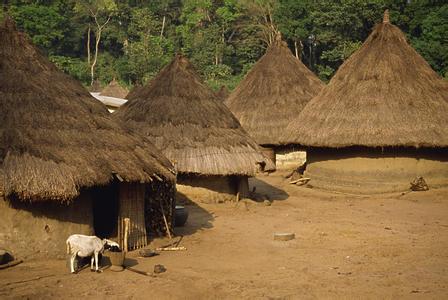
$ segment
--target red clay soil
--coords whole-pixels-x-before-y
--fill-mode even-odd
[[[133,252],[127,262],[136,269],[151,272],[156,264],[165,265],[167,272],[151,276],[145,276],[126,270],[120,273],[115,273],[106,268],[102,274],[92,273],[85,269],[75,275],[68,274],[64,260],[37,261],[30,257],[21,265],[0,271],[0,299],[28,298],[35,299],[70,298],[189,299],[285,299],[308,298],[371,298],[375,299],[414,298],[418,297],[441,299],[448,298],[448,189],[377,196],[357,196],[331,193],[290,185],[279,175],[270,175],[251,180],[257,187],[257,192],[267,194],[273,201],[271,206],[244,200],[238,204],[212,204],[188,205],[190,216],[185,228],[177,229],[177,234],[184,236],[180,244],[188,251],[164,252],[152,258],[140,258]],[[274,232],[295,232],[296,239],[287,242],[273,241]],[[165,244],[168,240],[155,240],[150,248]]]

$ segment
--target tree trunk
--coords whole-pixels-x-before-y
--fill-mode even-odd
[[[166,16],[163,16],[162,25],[161,31],[160,34],[160,38],[164,37],[163,36],[165,25],[166,20]]]
[[[96,15],[93,15],[95,22],[97,26],[96,39],[95,47],[94,60],[91,66],[91,85],[93,85],[94,79],[94,71],[97,61],[98,53],[99,49],[99,45],[102,31],[106,25],[107,25],[110,20],[111,17],[110,14],[104,24],[100,25],[99,23]]]
[[[128,49],[129,41],[127,37],[126,37],[123,42],[123,49],[125,54],[128,54]]]
[[[87,38],[87,55],[88,65],[91,66],[91,53],[90,48],[91,32],[91,27],[90,23],[88,27]]]
[[[218,45],[216,45],[215,50],[215,65],[218,65],[219,62]]]
[[[101,37],[102,29],[101,27],[98,27],[98,30],[96,36],[95,50],[93,64],[92,62],[91,69],[91,85],[93,85],[94,79],[94,71],[97,61],[99,46],[100,41]]]
[[[296,58],[300,60],[300,57],[298,44],[297,40],[294,40],[295,54]]]
[[[225,34],[225,29],[223,26],[222,30],[221,39],[221,43],[222,45],[220,51],[219,60],[219,64],[222,64],[224,54],[224,50],[226,45]]]

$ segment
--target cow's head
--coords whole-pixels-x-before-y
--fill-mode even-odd
[[[107,250],[107,249],[113,251],[120,251],[120,245],[117,243],[113,241],[106,239],[101,240],[103,241],[104,249]]]

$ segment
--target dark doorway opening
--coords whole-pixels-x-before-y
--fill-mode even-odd
[[[95,235],[101,238],[110,238],[117,237],[119,202],[119,197],[118,184],[114,183],[106,186],[98,186],[93,189],[93,218]]]

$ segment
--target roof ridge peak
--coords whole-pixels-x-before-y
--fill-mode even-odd
[[[387,24],[390,23],[390,16],[389,11],[387,8],[384,12],[383,19],[383,24]]]

